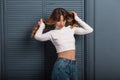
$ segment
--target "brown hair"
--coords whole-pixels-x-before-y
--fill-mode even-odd
[[[66,25],[65,26],[71,25],[71,28],[80,26],[76,20],[75,22],[74,15],[74,14],[69,12],[63,8],[57,8],[55,9],[54,9],[52,13],[47,20],[44,21],[44,22],[46,26],[44,30],[44,32],[46,32],[51,30],[55,28],[55,26],[53,26],[57,23],[56,22],[60,20],[60,18],[61,14],[64,18],[65,21],[66,19]],[[35,34],[39,27],[39,26],[40,25],[36,24],[33,29],[32,32],[31,37],[34,37]]]

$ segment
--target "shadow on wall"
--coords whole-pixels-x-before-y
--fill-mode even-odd
[[[56,50],[53,44],[51,43],[53,42],[47,41],[45,43],[44,41],[44,46],[45,54],[44,52],[45,57],[44,55],[45,63],[45,69],[44,67],[45,71],[45,80],[51,80],[50,77],[51,79],[51,75],[54,64],[56,60],[57,56]]]
[[[44,54],[43,52],[44,58],[44,68],[41,69],[44,69],[44,72],[39,74],[41,75],[38,77],[40,79],[51,80],[51,75],[53,67],[57,57],[56,50],[54,46],[51,41],[40,42],[30,38],[31,33],[30,35],[31,31],[32,30],[28,30],[24,38],[24,41],[27,41],[27,47],[29,48],[31,46],[36,45],[34,47],[38,48],[39,50],[39,45],[44,45],[44,48],[41,49],[44,49]],[[43,43],[45,44],[40,44]],[[23,45],[22,47],[24,47]],[[39,51],[41,51],[40,49]]]

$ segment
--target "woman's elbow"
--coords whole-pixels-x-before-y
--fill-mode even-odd
[[[40,36],[36,35],[34,35],[34,39],[39,40],[37,41],[42,41],[42,38]]]
[[[94,31],[93,28],[91,28],[90,33],[92,33]]]
[[[94,30],[91,28],[88,32],[88,34],[93,32]]]
[[[38,36],[36,35],[34,35],[34,39],[38,40]]]

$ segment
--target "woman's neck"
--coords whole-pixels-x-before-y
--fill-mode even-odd
[[[61,29],[65,27],[66,26],[60,27],[56,26],[55,29]]]

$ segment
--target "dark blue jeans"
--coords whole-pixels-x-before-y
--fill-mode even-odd
[[[77,68],[77,64],[76,60],[71,60],[64,58],[58,57],[54,65],[51,78],[53,79],[51,80],[77,80],[78,78],[78,77],[77,70],[78,72]]]

